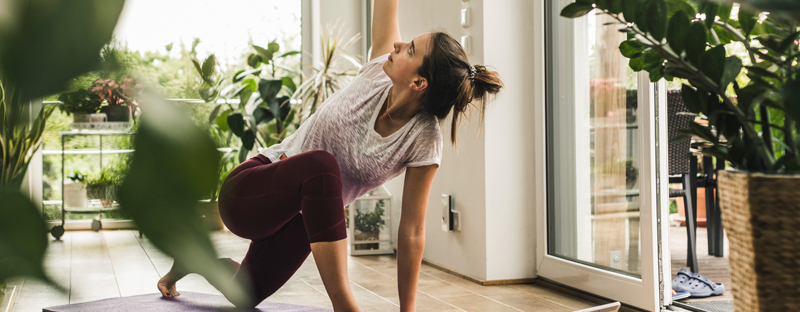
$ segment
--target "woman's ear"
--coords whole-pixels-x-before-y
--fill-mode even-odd
[[[411,85],[410,84],[410,89],[414,91],[424,91],[427,87],[428,82],[427,81],[424,77],[418,76],[417,75],[417,79],[413,81]]]

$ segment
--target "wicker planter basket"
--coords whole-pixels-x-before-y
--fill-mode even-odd
[[[730,262],[735,311],[800,311],[800,175],[786,175],[754,173],[731,171],[721,171],[719,176],[720,206],[722,210],[722,221],[730,242]]]

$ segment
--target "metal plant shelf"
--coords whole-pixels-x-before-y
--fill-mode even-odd
[[[61,151],[43,151],[43,154],[52,155],[61,155],[61,163],[62,201],[59,201],[61,206],[61,225],[51,228],[51,235],[58,240],[64,233],[65,218],[67,213],[74,214],[97,214],[98,218],[92,221],[92,230],[99,231],[102,227],[102,213],[117,211],[119,210],[119,205],[114,203],[108,208],[96,205],[96,201],[90,201],[88,207],[65,207],[64,198],[65,170],[65,155],[69,154],[73,155],[78,154],[99,154],[101,172],[103,167],[103,153],[109,154],[130,153],[134,150],[103,150],[103,136],[135,135],[135,131],[123,130],[73,130],[71,131],[59,131],[58,133],[61,138]],[[100,142],[99,149],[79,150],[73,150],[67,151],[65,148],[65,139],[72,136],[98,136]],[[45,201],[53,203],[54,201]]]

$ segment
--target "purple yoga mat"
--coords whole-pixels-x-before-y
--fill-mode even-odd
[[[216,311],[228,311],[237,310],[224,296],[182,291],[180,296],[173,298],[164,298],[159,293],[126,297],[112,298],[89,302],[43,308],[43,312],[84,312],[105,311],[128,312],[144,312],[148,311],[159,312],[174,311],[178,312],[199,311],[209,312]],[[264,301],[254,309],[249,311],[302,312],[331,312],[332,310],[288,304],[269,302]]]

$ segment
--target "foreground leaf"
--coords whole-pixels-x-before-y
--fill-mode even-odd
[[[31,200],[23,195],[19,190],[8,188],[0,189],[0,240],[0,283],[10,277],[17,276],[30,276],[55,285],[45,274],[43,270],[44,255],[48,244],[46,227],[44,221]]]
[[[19,7],[19,12],[3,12],[18,17],[16,25],[5,25],[0,34],[0,66],[9,80],[29,99],[55,93],[62,90],[68,80],[82,73],[99,68],[101,48],[110,40],[125,0],[76,0],[64,1],[42,0],[18,0],[14,6]]]
[[[139,228],[152,242],[156,247],[174,259],[177,264],[191,272],[197,272],[228,296],[229,300],[238,306],[249,304],[248,290],[231,280],[231,272],[219,262],[214,248],[197,210],[198,201],[203,197],[203,191],[215,187],[220,156],[208,134],[190,120],[188,113],[174,104],[149,96],[141,101],[143,108],[148,114],[143,115],[135,140],[136,148],[130,170],[120,189],[119,200],[122,208],[130,214]]]

